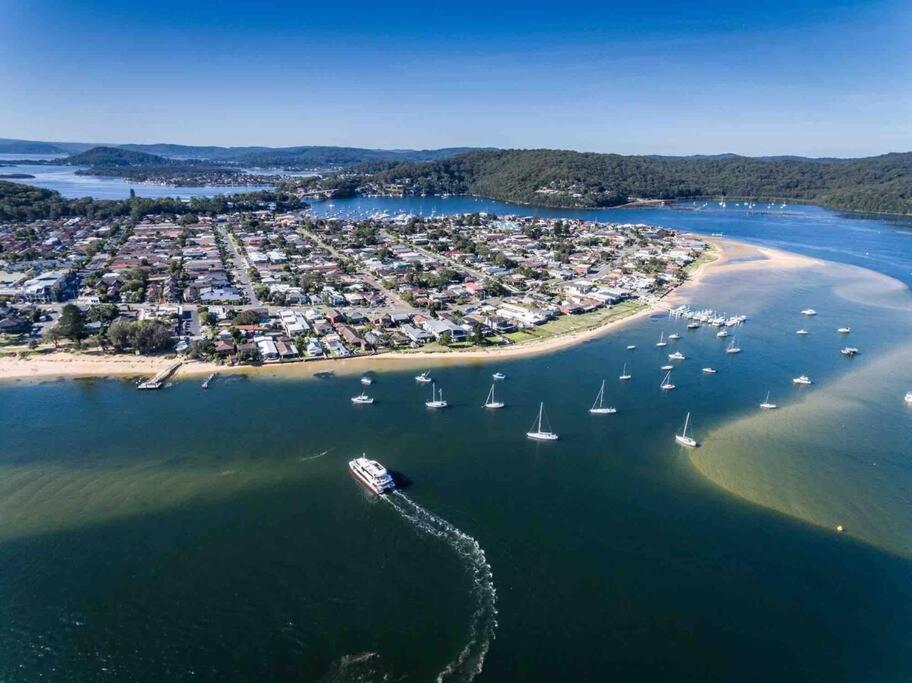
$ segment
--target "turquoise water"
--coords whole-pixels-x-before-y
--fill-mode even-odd
[[[851,265],[787,269],[722,268],[686,294],[696,304],[751,316],[737,334],[743,353],[728,357],[711,329],[690,330],[665,316],[641,319],[603,338],[550,355],[504,361],[430,366],[452,406],[436,413],[423,407],[430,390],[412,379],[421,368],[410,362],[376,368],[373,407],[351,407],[361,367],[325,365],[326,377],[220,377],[206,393],[191,379],[160,392],[137,392],[129,382],[110,380],[10,383],[0,388],[0,577],[0,679],[5,680],[547,680],[745,680],[897,681],[912,678],[912,546],[912,452],[912,411],[901,399],[912,386],[910,294],[905,285]],[[782,226],[765,216],[730,215],[755,240],[820,239],[815,249],[847,252],[842,262],[864,261],[869,241],[892,254],[886,270],[911,269],[912,245],[899,226],[804,209]],[[382,502],[352,481],[345,463],[364,451],[400,474],[405,496]],[[658,387],[666,352],[653,343],[675,329],[687,359],[673,372],[677,390],[663,394]],[[524,437],[542,399],[560,442],[535,444]],[[501,412],[480,410],[495,370],[508,373],[497,394],[508,406]],[[587,412],[603,377],[617,415],[593,416]],[[689,410],[700,449],[682,450],[672,439]],[[769,389],[780,408],[767,414],[756,407]],[[664,210],[655,215],[695,222],[694,213]],[[838,354],[845,343],[863,350],[854,360]],[[625,360],[634,378],[627,384],[615,380]],[[790,378],[810,374],[815,385],[796,388]],[[731,234],[717,217],[704,230]],[[848,339],[834,333],[843,324],[854,328]],[[812,320],[798,313],[808,305],[819,312]],[[714,377],[699,372],[707,364],[720,370]]]

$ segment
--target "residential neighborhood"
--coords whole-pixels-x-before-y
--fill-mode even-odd
[[[143,350],[187,355],[227,363],[278,363],[420,349],[438,351],[514,344],[603,323],[606,317],[658,299],[683,280],[685,269],[708,249],[701,239],[649,225],[477,214],[434,217],[376,215],[365,219],[315,218],[306,211],[280,212],[265,204],[260,210],[201,216],[150,216],[104,220],[75,218],[0,225],[0,341],[8,350],[37,349],[66,342],[108,344],[109,329],[152,322],[168,333],[169,341]],[[60,333],[59,317],[67,305],[75,306],[82,321],[78,340]],[[136,350],[124,335],[114,350]]]

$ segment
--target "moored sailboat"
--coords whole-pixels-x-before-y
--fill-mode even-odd
[[[592,406],[589,410],[590,413],[595,414],[611,414],[616,413],[616,409],[614,407],[606,406],[604,404],[605,380],[602,380],[600,389]]]
[[[504,403],[496,400],[494,390],[496,385],[492,384],[485,402],[482,407],[488,409],[499,409],[504,407]]]
[[[527,437],[536,440],[546,440],[544,441],[556,440],[559,438],[557,434],[550,430],[550,425],[548,429],[543,429],[543,420],[545,420],[543,402],[540,405],[539,416],[538,414],[537,424],[533,424],[533,429],[527,432]]]
[[[687,434],[687,430],[689,423],[690,413],[688,412],[686,416],[682,434],[675,434],[675,440],[681,445],[692,448],[697,446],[698,442]]]

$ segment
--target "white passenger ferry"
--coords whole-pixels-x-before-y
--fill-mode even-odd
[[[377,495],[382,495],[396,488],[396,485],[392,477],[388,472],[379,462],[363,457],[359,457],[349,462],[349,466],[350,470],[355,477]]]

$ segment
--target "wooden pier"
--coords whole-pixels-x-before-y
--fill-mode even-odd
[[[138,385],[138,389],[143,390],[158,390],[170,376],[182,365],[183,361],[178,361],[157,373],[155,376],[148,380],[142,382]]]

